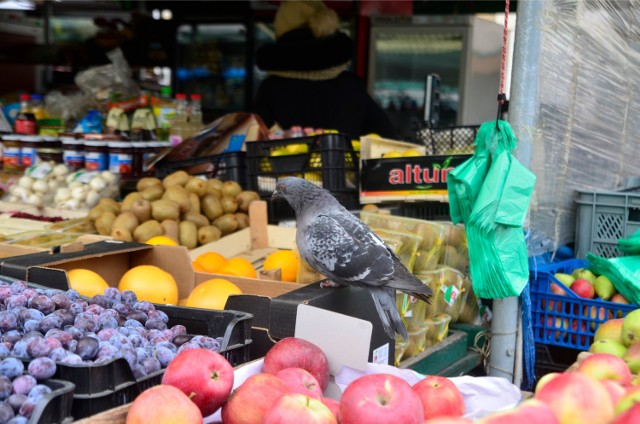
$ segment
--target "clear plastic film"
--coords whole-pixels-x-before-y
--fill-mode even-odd
[[[511,109],[512,124],[520,141],[518,158],[524,163],[530,161],[529,168],[538,176],[531,205],[530,228],[553,239],[555,247],[573,242],[575,238],[575,190],[617,190],[625,177],[640,175],[640,162],[638,158],[638,137],[640,133],[640,41],[640,1],[551,0],[542,2],[528,1],[518,5],[518,35],[521,39],[520,60],[517,52],[514,67]]]

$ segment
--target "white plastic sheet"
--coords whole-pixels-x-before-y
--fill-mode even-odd
[[[527,25],[527,31],[517,31],[532,37],[530,41],[540,47],[531,50],[535,54],[514,64],[512,96],[519,95],[519,84],[535,88],[535,93],[526,99],[511,98],[514,129],[519,138],[530,140],[531,169],[537,176],[536,188],[532,204],[530,220],[531,228],[548,236],[556,246],[573,242],[576,230],[575,215],[575,190],[615,190],[625,177],[640,175],[640,163],[638,159],[640,126],[640,1],[636,0],[546,0],[535,5],[543,10],[532,19],[519,15],[517,26]],[[519,42],[527,44],[527,40],[516,40],[516,49]],[[535,78],[534,84],[529,78]]]

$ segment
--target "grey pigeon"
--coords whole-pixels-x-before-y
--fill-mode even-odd
[[[408,340],[408,335],[396,306],[396,289],[429,303],[432,293],[431,289],[412,274],[401,262],[392,250],[372,230],[340,204],[331,193],[303,179],[295,177],[287,177],[278,180],[272,199],[284,198],[294,210],[296,215],[296,242],[300,255],[314,268],[334,283],[367,288],[371,295],[387,335],[392,338],[398,333]]]

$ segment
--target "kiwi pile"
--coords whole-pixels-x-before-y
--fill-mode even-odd
[[[110,236],[115,240],[145,242],[153,237],[163,235],[190,249],[214,241],[249,225],[248,209],[250,202],[261,199],[257,192],[243,190],[239,183],[232,181],[224,181],[190,176],[187,172],[179,170],[161,179],[150,177],[142,178],[137,182],[136,191],[130,193],[120,202],[107,198],[101,199],[97,205],[89,211],[88,216],[99,234]]]

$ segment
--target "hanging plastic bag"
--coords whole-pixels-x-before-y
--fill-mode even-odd
[[[606,276],[612,283],[618,292],[622,294],[627,299],[637,305],[640,304],[640,256],[628,256],[613,258],[604,258],[588,253],[586,258],[590,265],[589,269],[597,274]]]
[[[628,255],[640,255],[640,229],[628,237],[618,240],[618,249],[619,251]]]
[[[470,269],[475,293],[482,298],[502,298],[519,295],[527,284],[529,276],[528,257],[522,226],[527,212],[535,181],[535,175],[516,160],[510,152],[516,147],[516,138],[509,124],[504,121],[495,121],[482,124],[476,139],[476,155],[450,173],[448,179],[452,221],[460,220],[466,224],[470,261]]]

